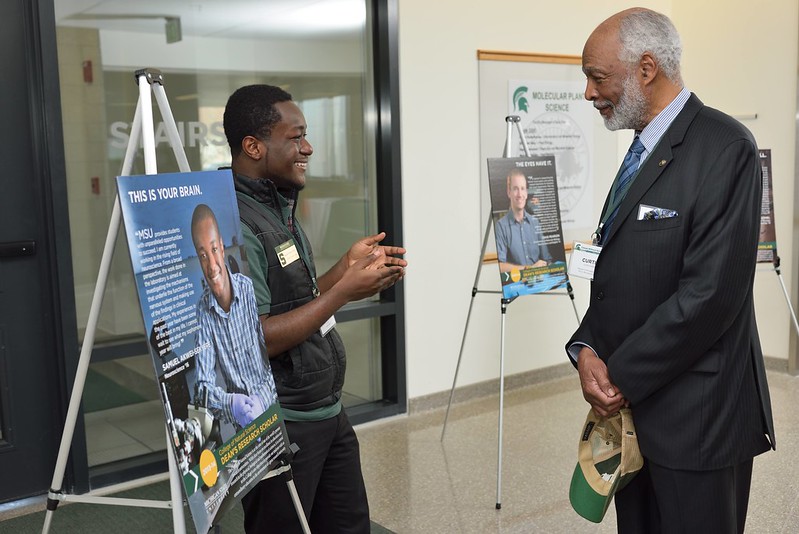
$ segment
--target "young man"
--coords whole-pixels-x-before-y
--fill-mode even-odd
[[[263,330],[289,438],[300,449],[291,463],[296,486],[312,532],[370,532],[368,504],[361,471],[358,440],[340,402],[346,362],[343,344],[334,327],[333,314],[346,303],[368,297],[392,286],[403,277],[406,261],[394,256],[404,254],[404,248],[379,245],[386,235],[382,233],[361,239],[327,272],[318,277],[307,238],[294,216],[299,191],[304,187],[307,164],[313,150],[306,138],[306,119],[289,94],[275,86],[253,85],[240,88],[229,98],[224,115],[224,127],[230,148],[245,244]],[[246,532],[300,532],[300,525],[283,481],[274,477],[263,481],[243,499]]]
[[[598,26],[585,43],[581,62],[588,81],[584,95],[601,114],[609,130],[634,129],[636,136],[605,205],[595,240],[601,247],[591,285],[590,308],[566,348],[578,370],[584,397],[599,415],[608,415],[630,405],[645,466],[615,497],[619,532],[744,532],[753,457],[774,446],[774,433],[763,359],[754,316],[753,287],[760,216],[761,178],[758,150],[750,132],[732,118],[706,106],[685,88],[680,74],[681,42],[669,18],[646,9],[635,8],[618,13]]]

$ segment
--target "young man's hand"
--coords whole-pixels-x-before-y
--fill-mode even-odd
[[[348,301],[360,300],[380,292],[390,287],[402,278],[404,271],[404,267],[400,265],[391,265],[386,263],[384,254],[379,249],[353,263],[344,273],[342,277],[336,285],[336,289],[341,290],[347,297]]]
[[[399,266],[404,268],[408,264],[405,260],[398,257],[394,257],[407,253],[403,247],[393,246],[386,246],[378,244],[386,237],[385,231],[375,235],[365,237],[353,244],[346,255],[347,265],[351,267],[357,261],[375,252],[378,252],[378,257],[382,257],[382,262],[374,262],[375,266],[369,268],[379,268],[383,266]]]

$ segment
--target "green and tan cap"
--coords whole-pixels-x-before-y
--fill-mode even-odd
[[[593,522],[601,522],[615,493],[626,485],[643,466],[643,458],[639,449],[631,412],[627,407],[608,417],[599,417],[593,409],[589,411],[578,448],[578,461],[572,477],[569,494],[571,505],[578,514]]]

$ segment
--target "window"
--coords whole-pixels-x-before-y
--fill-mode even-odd
[[[381,74],[374,69],[373,49],[385,54],[386,32],[374,31],[371,24],[387,24],[388,1],[346,0],[248,2],[235,0],[209,0],[199,4],[177,0],[162,0],[157,13],[170,13],[170,19],[146,11],[151,4],[114,0],[89,4],[55,0],[58,52],[77,315],[82,338],[85,327],[116,191],[115,178],[122,166],[138,98],[133,72],[146,65],[163,71],[165,91],[192,170],[206,170],[229,164],[230,157],[222,126],[222,115],[228,96],[239,86],[254,83],[276,84],[289,91],[305,113],[314,150],[297,214],[311,240],[320,273],[332,265],[355,239],[390,227],[399,238],[399,195],[379,195],[378,191],[398,191],[398,153],[378,154],[381,141],[392,134],[375,122],[383,97],[375,97]],[[84,393],[89,463],[98,466],[164,449],[163,418],[151,360],[147,352],[124,236],[119,236],[96,335],[95,350]],[[385,298],[358,303],[336,316],[350,356],[344,400],[362,420],[372,418],[389,403],[404,412],[404,399],[397,392],[397,353],[401,351],[401,309],[393,289]],[[174,172],[178,170],[154,100],[158,172]],[[140,151],[130,174],[143,174],[144,166]],[[381,164],[392,169],[375,181]]]

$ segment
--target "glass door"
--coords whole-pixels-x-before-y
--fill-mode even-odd
[[[160,1],[157,14],[148,11],[152,4],[115,0],[89,4],[55,0],[58,50],[77,318],[79,327],[84,330],[116,191],[115,178],[122,166],[138,97],[133,71],[146,65],[163,71],[166,92],[192,170],[210,170],[231,163],[222,125],[222,115],[228,96],[239,86],[259,82],[281,86],[292,94],[309,122],[308,138],[315,150],[297,214],[310,238],[320,272],[333,265],[355,239],[377,231],[377,194],[375,165],[374,105],[368,8],[366,0],[275,0],[268,2],[209,0],[199,4],[177,0]],[[124,234],[119,233],[84,396],[84,404],[89,467],[96,467],[161,451],[165,448],[162,410],[136,298]],[[351,321],[339,319],[339,329],[347,346],[350,360],[344,400],[351,407],[383,399],[381,320],[377,311],[370,317],[356,314]],[[156,145],[159,173],[178,170],[156,107]],[[140,152],[131,174],[144,173]]]

